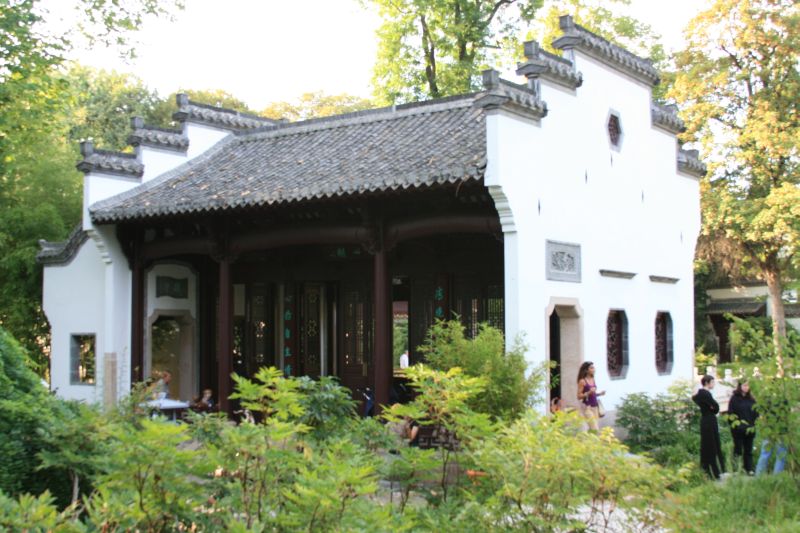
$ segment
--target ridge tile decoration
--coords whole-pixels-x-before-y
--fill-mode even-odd
[[[142,145],[179,151],[186,151],[189,146],[189,138],[178,130],[172,130],[145,125],[142,117],[132,117],[131,122],[132,131],[127,140],[129,144],[135,147]]]
[[[250,130],[266,127],[280,123],[280,121],[243,113],[228,109],[192,102],[186,94],[177,94],[176,99],[178,110],[173,115],[174,119],[180,122],[195,122],[204,123],[214,126],[237,131]]]
[[[37,254],[36,259],[38,263],[50,265],[66,265],[73,259],[81,247],[88,239],[88,233],[82,229],[81,224],[77,224],[65,242],[52,242],[44,240],[39,240],[40,251]]]
[[[97,172],[139,178],[144,174],[144,165],[137,158],[136,154],[109,151],[96,149],[92,141],[84,141],[80,143],[80,147],[83,160],[78,163],[76,168],[84,173]]]
[[[547,107],[545,102],[541,101],[538,92],[526,86],[514,83],[501,79],[497,71],[490,69],[482,73],[484,90],[475,100],[475,107],[490,111],[504,109],[524,117],[539,120],[547,115]]]
[[[516,73],[526,77],[530,84],[539,78],[554,82],[567,88],[574,89],[581,86],[583,82],[582,74],[576,71],[574,64],[569,60],[543,50],[536,41],[528,41],[524,43],[525,62],[519,64]]]
[[[685,131],[685,126],[683,121],[678,115],[678,109],[676,105],[669,105],[663,106],[651,101],[651,120],[653,125],[673,134],[677,135]]]
[[[658,72],[649,59],[642,58],[607,40],[575,23],[571,16],[566,15],[560,17],[560,28],[565,34],[553,41],[552,47],[563,50],[576,49],[605,64],[627,74],[637,80],[652,86],[657,85],[660,81]]]
[[[581,282],[581,250],[580,245],[547,240],[545,257],[546,261],[546,279],[555,281]]]
[[[706,166],[699,158],[699,150],[687,150],[679,149],[677,155],[677,165],[680,172],[701,178],[706,174]]]

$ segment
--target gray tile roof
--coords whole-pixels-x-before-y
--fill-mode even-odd
[[[81,153],[84,159],[75,166],[81,171],[85,173],[94,171],[137,178],[142,176],[144,171],[144,165],[137,158],[136,154],[110,151],[95,149],[92,141],[81,142]]]
[[[565,15],[560,18],[560,29],[565,33],[553,42],[553,47],[560,49],[577,49],[596,59],[629,75],[634,78],[650,85],[655,85],[659,83],[659,74],[649,59],[642,58],[590,31],[575,23],[571,16]]]
[[[88,235],[82,228],[81,224],[78,224],[64,242],[52,242],[43,240],[39,240],[40,250],[35,258],[39,264],[56,265],[68,264],[74,257],[84,242],[88,239]]]
[[[721,314],[730,313],[736,315],[759,315],[763,314],[766,307],[765,302],[750,298],[737,298],[733,299],[726,299],[714,301],[709,304],[706,310],[706,314]]]
[[[652,124],[671,133],[676,134],[682,133],[685,129],[684,121],[678,115],[678,111],[677,106],[673,105],[663,106],[651,101],[651,116]]]
[[[178,94],[175,99],[179,109],[173,115],[174,119],[180,122],[197,122],[234,131],[243,131],[256,129],[267,125],[281,123],[279,121],[223,108],[190,101],[186,94]]]
[[[486,163],[485,121],[483,111],[473,105],[474,95],[452,98],[287,124],[275,124],[258,131],[231,135],[204,154],[166,174],[127,192],[90,206],[91,217],[98,223],[198,212],[224,211],[238,208],[285,203],[302,200],[423,186],[469,179],[482,179]],[[516,94],[518,89],[505,89]]]
[[[188,137],[179,130],[172,130],[145,125],[144,120],[140,117],[133,117],[131,120],[132,132],[127,139],[129,144],[135,147],[141,145],[184,152],[188,149],[189,143]]]
[[[706,172],[706,166],[699,158],[699,154],[698,150],[688,150],[678,149],[677,158],[677,165],[679,171],[702,179]]]

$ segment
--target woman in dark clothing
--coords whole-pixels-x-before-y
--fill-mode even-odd
[[[720,473],[724,471],[724,459],[722,453],[718,425],[716,416],[719,412],[719,406],[711,393],[714,386],[714,377],[705,374],[701,380],[702,387],[692,398],[700,409],[701,415],[700,425],[701,443],[700,453],[701,457],[701,467],[711,476],[716,479],[720,479]]]
[[[750,391],[749,383],[745,382],[739,382],[735,391],[730,400],[728,411],[734,445],[734,458],[742,456],[745,471],[749,474],[754,474],[753,459],[753,445],[755,434],[755,422],[758,415],[754,408],[756,402]]]

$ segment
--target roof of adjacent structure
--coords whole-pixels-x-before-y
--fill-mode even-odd
[[[100,223],[199,212],[209,212],[412,187],[482,178],[486,163],[485,123],[482,109],[474,105],[474,94],[451,98],[293,123],[273,124],[256,131],[240,132],[228,137],[204,154],[154,180],[91,206],[90,212],[94,221]],[[505,92],[526,92],[521,87],[504,87]],[[516,105],[528,104],[520,96]]]
[[[706,310],[706,314],[724,314],[729,313],[735,315],[759,315],[764,314],[767,305],[764,301],[751,298],[732,298],[715,301],[709,304]]]

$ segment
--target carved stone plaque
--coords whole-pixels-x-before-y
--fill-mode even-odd
[[[581,252],[580,245],[547,240],[546,243],[546,278],[549,280],[574,282],[581,283]]]

